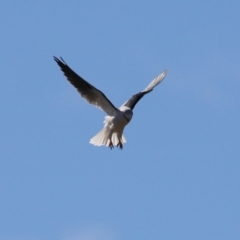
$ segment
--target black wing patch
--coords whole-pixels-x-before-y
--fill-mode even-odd
[[[111,102],[105,95],[105,94],[86,81],[72,70],[60,56],[60,60],[56,57],[55,56],[54,59],[57,63],[66,77],[69,82],[75,87],[84,99],[90,103],[98,107],[99,107],[110,115],[112,115],[115,110],[117,110],[113,104]],[[110,108],[107,106],[111,106]]]
[[[135,106],[142,97],[146,94],[150,92],[150,91],[146,92],[140,92],[132,96],[124,105],[124,106],[128,107],[133,110]]]

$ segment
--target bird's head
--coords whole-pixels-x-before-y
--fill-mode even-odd
[[[125,106],[123,107],[121,107],[121,111],[122,111],[125,117],[128,121],[129,123],[130,121],[131,120],[133,115],[133,111],[129,108]]]

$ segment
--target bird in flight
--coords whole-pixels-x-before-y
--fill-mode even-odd
[[[59,66],[69,82],[75,87],[82,97],[89,103],[94,105],[102,110],[107,113],[104,122],[104,128],[96,135],[90,139],[90,143],[96,146],[100,146],[104,145],[112,149],[116,146],[123,150],[123,144],[127,142],[123,134],[124,127],[131,121],[133,114],[133,110],[138,101],[146,94],[150,92],[166,77],[167,71],[164,71],[151,81],[149,85],[142,91],[134,95],[128,100],[119,108],[116,108],[111,102],[105,95],[105,94],[86,81],[72,70],[60,56],[60,60],[56,57],[53,58]]]

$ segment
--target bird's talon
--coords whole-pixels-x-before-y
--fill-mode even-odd
[[[123,147],[123,145],[120,140],[117,145],[117,147],[119,147],[122,151]]]
[[[108,146],[111,150],[115,147],[114,146],[111,140]]]

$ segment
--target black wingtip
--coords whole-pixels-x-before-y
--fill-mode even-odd
[[[54,60],[59,64],[60,63],[67,65],[63,58],[61,56],[59,60],[57,57],[53,56]]]
[[[60,61],[57,57],[53,56],[53,58],[58,64]]]
[[[63,58],[61,57],[60,56],[61,61],[65,64],[67,65]]]

